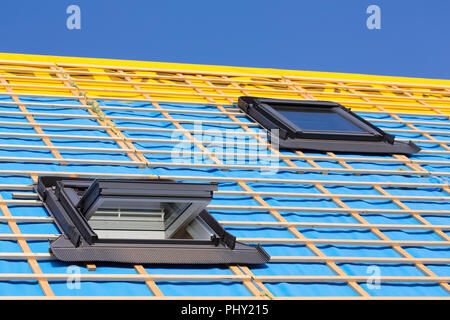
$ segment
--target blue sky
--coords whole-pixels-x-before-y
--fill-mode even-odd
[[[156,61],[326,71],[450,79],[450,1],[446,0],[370,0],[322,0],[318,1],[282,0],[228,0],[224,1],[204,0],[171,0],[161,1],[139,0],[118,1],[110,0],[52,0],[29,1],[19,0],[1,0],[0,5],[0,52],[58,55]],[[66,7],[76,3],[81,9],[81,30],[67,30],[66,25]],[[367,7],[373,3],[381,8],[381,30],[370,30],[366,27]]]

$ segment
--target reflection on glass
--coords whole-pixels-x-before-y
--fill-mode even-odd
[[[120,207],[116,208],[104,207],[100,206],[88,220],[90,225],[100,238],[105,239],[109,238],[150,239],[190,238],[189,234],[182,228],[191,221],[193,216],[186,212],[191,203],[180,203],[152,203],[146,208],[133,209]]]
[[[300,110],[291,109],[282,107],[278,108],[274,106],[276,110],[301,129],[307,131],[327,131],[350,132],[355,132],[360,133],[365,131],[338,113],[331,109],[307,108],[303,108]]]

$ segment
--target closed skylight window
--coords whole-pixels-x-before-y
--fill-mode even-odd
[[[279,146],[283,149],[320,151],[325,152],[370,153],[401,154],[408,154],[420,152],[420,148],[410,141],[407,143],[396,141],[394,136],[385,132],[338,103],[327,101],[293,100],[270,99],[244,96],[239,98],[239,107],[262,126],[270,131],[274,129],[279,130]]]

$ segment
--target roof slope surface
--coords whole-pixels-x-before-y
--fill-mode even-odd
[[[450,81],[272,70],[130,62],[0,54],[0,296],[5,297],[125,297],[158,298],[197,297],[261,299],[304,298],[450,297],[450,188]],[[260,266],[233,266],[73,265],[56,261],[48,252],[48,240],[56,238],[60,232],[32,190],[37,177],[44,174],[89,177],[165,178],[188,182],[216,181],[220,186],[207,210],[243,243],[260,243],[271,256],[270,263]],[[267,149],[265,131],[234,105],[241,95],[282,98],[332,100],[342,104],[401,140],[411,140],[423,149],[420,153],[407,157],[399,155],[380,156],[282,151]],[[80,271],[80,286],[73,285],[73,275]],[[261,150],[267,151],[266,158],[252,157]],[[231,137],[233,143],[224,148],[220,143]],[[190,152],[173,157],[175,148]]]

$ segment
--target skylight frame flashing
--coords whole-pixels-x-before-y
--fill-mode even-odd
[[[87,189],[96,179],[87,179],[63,177],[44,176],[39,178],[36,190],[44,205],[51,214],[63,234],[55,240],[50,243],[50,251],[58,259],[64,261],[141,263],[186,264],[260,264],[268,262],[271,257],[259,246],[248,245],[237,242],[235,237],[226,231],[205,209],[201,210],[192,222],[187,226],[191,226],[200,234],[206,231],[213,235],[208,239],[122,239],[100,238],[90,226],[88,221],[77,207],[80,199],[76,195],[75,187],[78,185],[82,190]],[[187,195],[192,192],[199,202],[202,197],[207,204],[211,200],[213,190],[217,189],[217,183],[180,183],[168,180],[147,180],[136,182],[152,185],[156,191],[158,184],[167,185],[174,187],[174,193]],[[124,179],[115,182],[131,182]]]
[[[350,109],[332,101],[298,100],[263,98],[243,96],[239,98],[238,105],[247,115],[269,131],[269,140],[273,139],[271,129],[278,129],[278,143],[280,148],[294,150],[306,150],[327,152],[360,153],[409,154],[418,152],[422,149],[410,141],[406,143],[395,141],[395,136],[387,133],[351,111]],[[301,111],[307,109],[327,110],[335,113],[353,125],[361,129],[361,132],[330,130],[317,130],[303,129],[280,112],[281,108]]]

